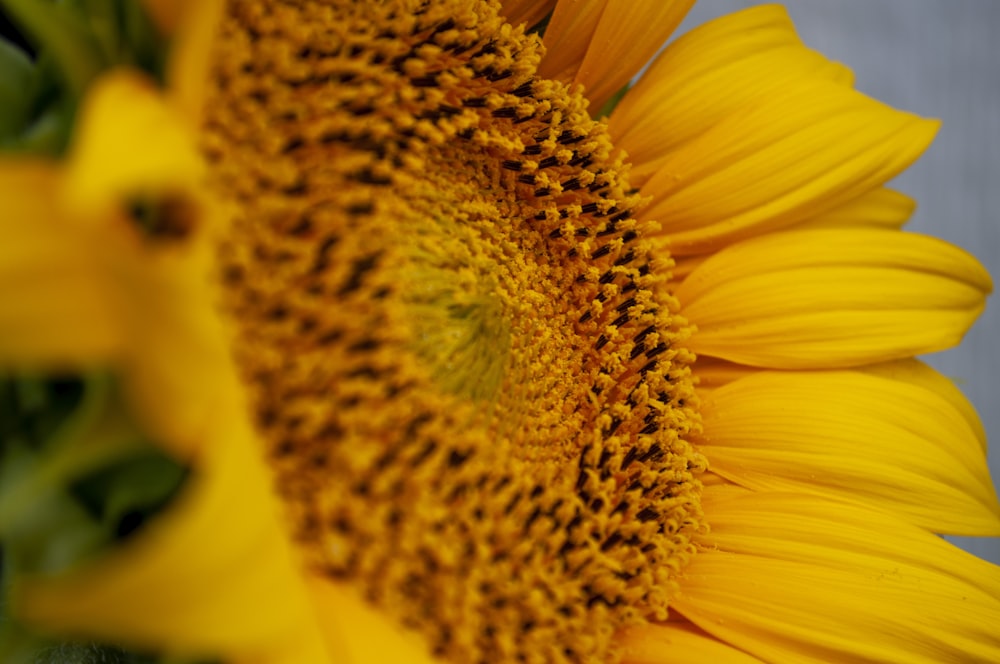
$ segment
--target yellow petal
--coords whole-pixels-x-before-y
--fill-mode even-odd
[[[210,442],[204,465],[194,469],[190,485],[168,511],[117,549],[62,576],[28,578],[12,587],[12,608],[19,619],[63,633],[144,648],[163,649],[172,654],[223,656],[231,661],[276,664],[328,663],[327,656],[297,564],[278,519],[277,507],[269,492],[270,480],[255,452],[254,442],[233,403],[220,405],[215,421],[202,432]]]
[[[706,491],[706,510],[713,517],[713,533],[705,537],[705,544],[714,548],[700,552],[686,570],[681,592],[671,606],[704,630],[767,661],[824,662],[991,662],[1000,660],[1000,600],[997,595],[998,569],[949,545],[934,536],[905,525],[884,514],[792,494],[750,495],[713,500],[712,490]]]
[[[644,218],[659,219],[673,255],[687,255],[715,251],[741,238],[783,228],[838,207],[880,185],[906,168],[927,148],[937,130],[938,123],[892,109],[843,86],[821,80],[809,80],[779,91],[728,117],[673,152],[660,165],[654,176],[640,189],[642,194],[654,197],[651,205],[643,211]]]
[[[593,110],[597,110],[638,72],[662,46],[680,23],[695,0],[608,0],[581,64],[575,75],[574,82],[582,84]]]
[[[858,226],[867,226],[891,229],[899,229],[908,221],[916,207],[916,201],[904,194],[884,187],[872,190],[835,208],[796,225],[796,229],[826,228]]]
[[[689,342],[692,351],[749,365],[777,368],[819,368],[853,366],[937,351],[957,344],[982,310],[986,294],[993,288],[986,270],[969,254],[940,240],[914,234],[865,228],[791,231],[753,238],[727,248],[702,263],[675,291],[686,317],[699,328]]]
[[[556,4],[556,0],[501,0],[502,13],[512,25],[525,24],[526,28],[530,28],[545,18]]]
[[[119,207],[123,200],[142,194],[196,189],[204,173],[204,166],[193,137],[184,121],[146,77],[132,70],[116,70],[97,78],[83,104],[68,162],[66,189],[67,202],[81,215],[107,214]]]
[[[904,567],[915,573],[930,571],[950,578],[950,582],[967,585],[982,599],[1000,600],[1000,568],[954,546],[946,541],[885,512],[802,493],[752,492],[719,486],[705,489],[704,504],[712,519],[711,533],[702,538],[702,544],[730,552],[755,554],[849,570],[877,569],[884,566]],[[881,537],[873,537],[872,532],[882,533]]]
[[[171,449],[172,453],[183,459],[190,458],[209,443],[203,433],[204,422],[212,419],[218,404],[239,391],[231,362],[227,335],[216,310],[215,290],[209,279],[215,247],[207,235],[197,234],[176,245],[160,248],[152,247],[117,258],[129,267],[114,280],[122,305],[120,311],[128,343],[118,366],[122,372],[131,406],[157,441]]]
[[[13,369],[43,371],[89,370],[97,365],[121,371],[131,403],[155,439],[183,459],[189,459],[202,444],[201,426],[233,381],[225,335],[209,282],[214,246],[205,228],[194,228],[187,237],[160,244],[145,239],[117,209],[89,216],[71,207],[63,194],[64,178],[52,164],[11,160],[0,164],[0,194],[10,213],[0,216],[0,365]],[[207,209],[190,212],[198,223],[213,214]]]
[[[784,8],[777,5],[764,5],[733,13],[701,25],[668,46],[618,105],[609,119],[609,130],[616,146],[626,150],[633,165],[631,180],[634,185],[642,186],[670,153],[730,115],[741,112],[763,99],[802,80],[826,79],[843,84],[851,82],[850,71],[802,45]]]
[[[904,359],[863,367],[858,369],[866,373],[908,383],[926,388],[944,399],[961,414],[978,439],[983,455],[987,453],[987,438],[985,429],[975,408],[952,381],[921,361],[914,359]]]
[[[692,372],[697,381],[697,386],[701,389],[714,389],[759,371],[760,369],[730,362],[710,357],[699,357],[692,368]]]
[[[687,278],[695,269],[709,257],[708,255],[697,255],[693,256],[685,256],[674,258],[674,266],[671,270],[671,279],[676,282],[680,282]]]
[[[162,34],[170,37],[170,48],[167,66],[166,78],[172,103],[185,119],[190,120],[192,128],[199,128],[201,109],[204,101],[208,68],[211,62],[210,53],[214,36],[222,17],[224,6],[223,0],[143,0],[143,4]]]
[[[622,664],[690,664],[694,663],[731,664],[762,664],[762,660],[737,649],[719,640],[688,622],[669,622],[660,624],[649,624],[626,630],[619,638]]]
[[[128,246],[128,237],[112,234],[103,237],[93,229],[68,222],[59,200],[60,175],[52,164],[9,159],[0,162],[0,199],[5,207],[0,219],[0,366],[21,369],[79,369],[106,361],[120,353],[124,345],[119,309],[106,267],[107,252],[115,246]]]
[[[585,56],[608,0],[560,0],[556,5],[545,32],[543,42],[546,48],[545,54],[540,63],[537,73],[539,77],[572,82]]]
[[[221,22],[225,3],[221,0],[185,0],[183,14],[179,19],[179,28],[173,39],[167,67],[166,78],[171,103],[193,131],[201,128],[201,109],[205,103],[209,65],[214,61],[211,56],[215,35]],[[174,4],[161,0],[156,0],[157,4]]]
[[[629,81],[663,44],[693,4],[693,0],[562,0],[557,4],[545,33],[544,41],[547,51],[539,67],[539,76],[583,84],[592,110],[598,109],[616,92]]]
[[[427,646],[415,631],[410,631],[398,626],[356,594],[356,590],[324,578],[310,577],[308,586],[318,614],[326,632],[333,631],[337,641],[336,648],[338,664],[365,664],[397,662],[408,664],[439,664],[440,660],[431,656]]]
[[[1000,509],[983,452],[975,431],[948,399],[921,385],[853,371],[823,372],[759,372],[719,387],[705,398],[702,409],[704,431],[700,446],[713,471],[743,486],[757,490],[797,491],[837,498],[893,512],[909,522],[939,534],[1000,535]]]

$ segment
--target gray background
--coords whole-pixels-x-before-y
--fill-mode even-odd
[[[1000,84],[1000,42],[995,36],[1000,28],[1000,0],[787,0],[783,1],[806,44],[854,69],[857,89],[899,108],[944,121],[936,140],[924,157],[892,184],[918,200],[918,209],[908,229],[941,237],[974,253],[987,267],[1000,287],[1000,181]],[[991,442],[991,470],[995,483],[1000,483],[1000,357],[993,340],[1000,338],[1000,294],[996,295],[960,348],[924,358],[946,375],[957,381],[982,416]],[[717,16],[760,3],[743,0],[699,0],[678,33]],[[1000,564],[1000,538],[954,538],[962,547]]]

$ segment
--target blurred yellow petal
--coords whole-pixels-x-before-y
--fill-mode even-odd
[[[982,310],[993,283],[984,268],[969,254],[940,240],[914,234],[865,228],[789,231],[747,240],[729,247],[703,262],[675,291],[686,317],[699,328],[689,343],[694,352],[751,365],[775,368],[816,368],[854,366],[937,351],[957,344]]]
[[[735,496],[731,493],[716,501],[708,490],[704,502],[713,515],[713,533],[704,536],[706,547],[687,568],[681,595],[674,602],[675,609],[710,634],[767,661],[824,662],[836,661],[935,662],[991,662],[1000,659],[1000,598],[997,593],[998,569],[887,515],[842,504],[788,494]]]
[[[688,622],[678,621],[658,624],[649,624],[627,630],[619,637],[621,653],[621,664],[692,664],[701,662],[715,664],[763,664],[761,660],[717,639]]]
[[[715,251],[739,239],[786,227],[835,208],[879,186],[903,170],[928,147],[939,123],[894,110],[845,87],[824,80],[810,80],[779,91],[730,116],[671,153],[640,191],[654,200],[642,213],[644,218],[660,220],[672,255],[687,255]]]
[[[119,365],[126,383],[131,404],[159,441],[170,447],[175,454],[185,459],[209,444],[201,431],[201,423],[210,418],[219,401],[226,398],[236,382],[229,356],[228,338],[216,309],[215,291],[210,281],[214,247],[206,236],[193,236],[181,245],[136,253],[128,257],[132,261],[129,272],[120,276],[114,282],[123,303],[123,319],[129,343]]]
[[[86,371],[101,365],[121,371],[131,401],[158,440],[187,460],[203,442],[199,428],[232,377],[226,339],[209,284],[214,248],[204,229],[192,229],[188,237],[160,244],[148,240],[116,209],[104,215],[82,216],[65,200],[62,173],[45,163],[11,162],[0,164],[0,191],[12,214],[0,216],[0,365],[22,371]],[[189,214],[205,216],[211,212],[191,209]]]
[[[795,229],[828,228],[858,226],[867,226],[891,229],[899,229],[908,221],[916,207],[916,202],[908,196],[894,190],[882,187],[868,192],[839,206],[796,225]]]
[[[4,203],[4,212],[0,216],[0,366],[22,370],[38,369],[44,366],[56,369],[82,369],[110,359],[120,353],[125,341],[122,333],[119,306],[109,280],[111,276],[103,263],[116,246],[128,246],[127,237],[111,235],[102,238],[92,229],[68,222],[58,195],[61,174],[50,163],[8,160],[0,161],[0,198]]]
[[[415,632],[404,629],[358,596],[355,589],[321,577],[313,576],[306,580],[319,620],[324,624],[324,631],[335,636],[337,657],[336,662],[344,664],[366,664],[378,662],[404,662],[408,664],[439,664],[440,660],[431,656],[426,645]]]
[[[143,5],[162,34],[169,38],[170,44],[166,76],[171,101],[182,116],[190,121],[192,128],[198,128],[201,109],[204,102],[212,44],[221,19],[225,3],[221,0],[143,0]]]
[[[119,207],[127,197],[195,188],[204,176],[204,164],[196,148],[195,140],[182,119],[148,77],[130,70],[119,70],[101,76],[93,85],[82,107],[67,168],[66,194],[68,203],[80,214],[108,214]]]
[[[702,405],[704,432],[699,443],[714,472],[752,489],[792,491],[822,495],[889,510],[932,532],[977,535],[1000,535],[1000,506],[977,435],[960,412],[936,392],[923,386],[858,372],[759,372],[727,384],[711,392]]]
[[[641,187],[677,149],[729,116],[744,113],[754,104],[803,81],[827,79],[842,84],[851,82],[849,70],[802,45],[784,8],[777,5],[762,5],[724,16],[696,28],[669,45],[622,100],[609,119],[609,129],[616,146],[626,150],[633,165],[631,182]]]
[[[116,643],[125,638],[132,647],[168,647],[172,654],[199,655],[226,654],[231,661],[267,664],[327,664],[328,659],[297,562],[269,491],[270,479],[256,455],[255,443],[235,402],[216,403],[215,418],[202,430],[208,444],[204,464],[193,469],[193,476],[175,505],[120,548],[60,576],[28,578],[17,582],[11,591],[13,614],[31,624]]]
[[[174,37],[167,66],[166,77],[171,103],[188,123],[192,130],[200,129],[202,109],[207,95],[209,68],[212,62],[211,53],[222,17],[225,4],[222,0],[185,0],[183,14],[180,18],[180,28]],[[162,0],[155,0],[157,5],[176,4]]]

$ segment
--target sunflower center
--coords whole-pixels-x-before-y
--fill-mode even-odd
[[[296,539],[315,569],[355,585],[389,616],[422,632],[435,653],[454,662],[582,661],[611,656],[613,632],[637,621],[665,617],[676,574],[690,556],[692,535],[702,528],[698,474],[705,463],[684,440],[696,425],[684,328],[632,210],[636,204],[602,127],[589,118],[584,100],[559,84],[535,78],[539,41],[502,22],[493,3],[454,0],[436,3],[232,3],[216,51],[213,87],[203,140],[219,192],[238,211],[220,251],[226,309],[239,333],[235,349]]]
[[[496,397],[508,367],[511,328],[510,309],[498,283],[499,266],[487,253],[493,245],[476,237],[472,225],[456,223],[452,218],[417,218],[412,230],[400,233],[400,251],[406,256],[397,279],[406,308],[404,318],[410,325],[410,348],[423,362],[436,386],[444,392],[487,403]]]

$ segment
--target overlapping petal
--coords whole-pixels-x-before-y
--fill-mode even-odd
[[[660,220],[672,254],[681,256],[715,251],[737,240],[765,232],[781,229],[836,208],[880,185],[903,170],[925,150],[935,134],[939,123],[892,109],[843,86],[824,80],[811,79],[782,89],[729,116],[667,156],[640,191],[654,200],[642,215]]]
[[[616,146],[626,150],[633,165],[631,176],[632,183],[640,187],[667,161],[672,153],[729,116],[744,112],[767,97],[812,80],[825,80],[848,85],[852,79],[850,71],[802,45],[784,8],[777,5],[764,5],[727,15],[696,28],[669,45],[616,107],[609,119],[609,129]]]
[[[888,510],[930,531],[955,534],[1000,535],[1000,508],[978,436],[961,412],[944,397],[924,385],[861,372],[829,371],[825,372],[757,372],[722,386],[706,397],[702,407],[704,430],[700,445],[713,471],[743,486],[759,490],[781,490],[823,495]]]
[[[621,664],[690,664],[694,662],[710,662],[714,664],[763,664],[761,660],[730,645],[714,637],[687,621],[678,620],[654,625],[646,625],[628,630],[620,636],[622,647]]]
[[[585,85],[584,95],[590,100],[592,109],[597,110],[616,92],[629,81],[663,44],[680,22],[693,4],[693,0],[602,0],[590,2],[575,0],[560,0],[555,9],[543,39],[548,51],[538,68],[541,76]]]
[[[916,202],[910,197],[897,191],[884,187],[880,187],[796,225],[796,229],[849,227],[856,226],[866,226],[889,229],[899,229],[908,221],[916,207]]]
[[[699,328],[689,345],[697,353],[751,365],[775,368],[820,368],[852,366],[932,352],[957,344],[982,310],[993,283],[984,268],[966,252],[934,238],[886,230],[859,228],[806,230],[770,234],[731,245],[700,264],[676,289],[686,317]]]
[[[991,662],[1000,658],[1000,638],[994,626],[1000,621],[1000,599],[997,568],[955,548],[932,535],[899,521],[893,515],[797,494],[751,494],[708,489],[704,500],[713,515],[713,532],[703,538],[706,547],[687,568],[682,593],[674,602],[675,609],[708,633],[767,661],[826,662],[834,661]]]
[[[927,389],[946,401],[961,414],[978,439],[983,455],[987,453],[987,435],[982,422],[974,407],[952,380],[944,376],[923,362],[912,358],[886,362],[859,368],[859,370],[869,374],[907,383]]]

